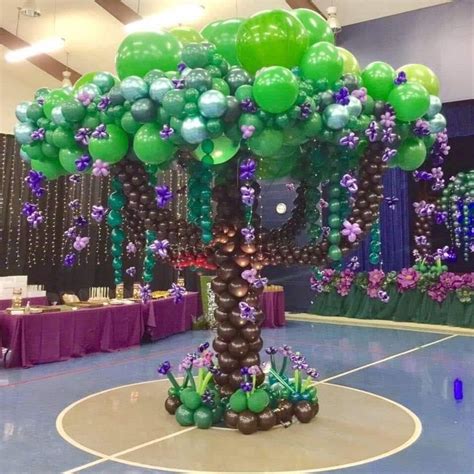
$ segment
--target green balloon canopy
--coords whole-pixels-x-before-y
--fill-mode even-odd
[[[255,14],[243,23],[237,32],[237,56],[240,63],[249,73],[253,74],[262,67],[271,66],[282,66],[290,69],[298,65],[308,45],[308,34],[303,24],[291,13],[281,10],[273,10]]]
[[[216,52],[222,55],[228,62],[231,66],[236,65],[240,65],[237,55],[237,32],[245,20],[236,18],[219,21],[211,23],[202,29],[201,32],[202,37],[216,46]]]
[[[212,164],[215,165],[223,164],[233,158],[237,153],[239,151],[240,145],[238,142],[234,142],[225,136],[220,137],[212,140],[213,145],[213,149],[210,155],[212,159]],[[207,154],[203,149],[201,144],[195,151],[196,158],[201,161]]]

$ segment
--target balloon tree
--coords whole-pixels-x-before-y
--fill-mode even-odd
[[[259,302],[267,280],[261,273],[266,266],[304,264],[314,267],[340,266],[344,256],[357,247],[377,221],[383,194],[382,174],[392,166],[411,172],[421,166],[447,123],[440,112],[439,85],[435,74],[425,65],[411,64],[398,69],[378,60],[361,69],[352,52],[334,45],[334,35],[324,19],[313,11],[300,9],[289,12],[281,10],[260,12],[247,19],[232,19],[210,23],[200,32],[183,26],[167,32],[136,32],[126,37],[117,49],[116,68],[118,78],[104,71],[86,74],[71,88],[38,90],[33,101],[18,105],[15,133],[23,159],[30,161],[32,170],[27,179],[34,196],[41,196],[41,181],[70,173],[75,180],[90,172],[99,178],[110,174],[112,190],[106,207],[95,206],[96,221],[105,216],[110,231],[115,284],[122,284],[125,272],[141,282],[141,296],[148,300],[156,261],[163,261],[180,270],[186,267],[215,269],[212,289],[215,293],[217,332],[212,345],[215,357],[204,344],[196,354],[188,354],[181,365],[187,376],[179,384],[173,376],[168,361],[160,369],[173,383],[165,408],[182,424],[206,428],[224,418],[226,425],[247,434],[297,419],[308,423],[319,410],[313,379],[317,374],[299,353],[283,347],[281,364],[276,364],[276,348],[267,348],[272,363],[262,365],[260,355],[263,345],[260,328],[264,318]],[[283,178],[290,179],[297,193],[290,219],[279,228],[265,228],[258,206],[263,182]],[[171,211],[175,190],[166,183],[157,183],[161,172],[172,167],[186,172],[186,218]],[[70,228],[73,247],[64,264],[73,265],[76,255],[87,242],[83,228]],[[143,250],[143,272],[124,268],[124,254]],[[24,211],[31,223],[42,219],[34,201]],[[178,281],[170,291],[178,305],[185,290]],[[302,232],[308,237],[303,245],[295,243]],[[196,382],[191,370],[200,367]],[[293,377],[286,375],[291,364]]]

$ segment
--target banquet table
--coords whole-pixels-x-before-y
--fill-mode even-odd
[[[39,296],[35,297],[29,297],[31,298],[26,297],[22,299],[22,305],[25,306],[29,300],[31,306],[32,305],[43,306],[47,306],[48,304],[48,300],[46,296]],[[6,308],[11,307],[12,299],[13,298],[8,298],[10,299],[0,299],[0,311],[4,311]]]
[[[187,292],[184,296],[183,301],[175,304],[172,298],[166,298],[150,301],[149,303],[142,305],[143,318],[146,331],[152,341],[154,341],[182,332],[192,329],[192,320],[201,314],[200,308],[199,293],[195,292]]]
[[[262,310],[265,316],[265,320],[262,327],[271,328],[281,327],[286,325],[285,310],[285,305],[284,290],[280,290],[276,291],[266,291],[262,294],[261,305]]]
[[[6,367],[29,367],[38,364],[61,361],[95,352],[110,352],[140,344],[144,329],[144,323],[140,303],[131,305],[115,306],[110,305],[99,308],[69,310],[37,314],[17,315],[11,315],[5,312],[0,312],[0,327],[1,345],[8,349],[4,361]]]

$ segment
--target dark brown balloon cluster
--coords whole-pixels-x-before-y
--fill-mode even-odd
[[[304,226],[304,211],[305,205],[302,198],[298,195],[295,215],[280,229],[272,230],[262,244],[263,252],[270,265],[285,264],[283,265],[302,264],[316,266],[324,266],[328,261],[329,240],[324,236],[318,243],[310,243],[304,246],[300,247],[292,240]],[[383,189],[382,178],[387,166],[382,159],[383,149],[379,143],[370,144],[367,151],[360,161],[360,168],[358,178],[359,189],[353,196],[354,200],[348,220],[353,223],[358,223],[364,235],[368,233],[379,214],[380,203],[383,199]],[[363,234],[354,242],[350,242],[344,237],[341,242],[341,248],[343,255],[355,249],[363,240]],[[292,231],[287,230],[290,223]],[[299,225],[301,217],[303,225]]]

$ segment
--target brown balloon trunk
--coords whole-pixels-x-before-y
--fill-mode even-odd
[[[217,322],[217,334],[213,342],[213,348],[217,352],[220,372],[215,378],[215,382],[219,385],[223,396],[229,396],[236,390],[244,380],[240,368],[260,365],[259,353],[263,345],[261,337],[261,326],[264,320],[264,316],[260,308],[260,300],[263,289],[254,287],[241,277],[242,272],[252,268],[251,263],[257,252],[258,247],[256,243],[249,244],[245,243],[240,230],[245,226],[240,199],[240,193],[236,184],[229,182],[227,186],[217,186],[214,190],[217,205],[216,214],[216,236],[219,246],[215,253],[214,258],[217,267],[216,276],[213,280],[211,286],[216,296],[216,303],[215,318]],[[239,306],[239,302],[244,302],[255,309],[255,323],[242,318]],[[263,374],[256,379],[258,383],[263,382]],[[253,225],[259,218],[254,214]]]

